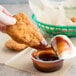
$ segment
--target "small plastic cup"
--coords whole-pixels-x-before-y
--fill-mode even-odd
[[[40,51],[38,50],[34,50],[31,55],[32,55],[32,58],[34,66],[37,70],[44,72],[53,72],[59,70],[63,65],[63,61],[65,60],[61,59],[58,59],[54,60],[56,59],[49,61],[45,61],[37,58],[38,55],[44,53],[48,53],[54,55],[55,55],[52,51],[54,50],[51,48],[48,49]]]

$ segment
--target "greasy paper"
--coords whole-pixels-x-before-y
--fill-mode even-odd
[[[30,48],[28,48],[20,52],[16,52],[8,49],[7,48],[6,49],[4,45],[6,41],[10,39],[9,37],[4,34],[4,36],[1,32],[0,34],[0,63],[4,64],[8,66],[22,70],[28,72],[32,73],[34,76],[58,76],[56,75],[61,76],[65,76],[65,74],[69,72],[69,68],[71,67],[72,63],[76,61],[76,58],[70,59],[65,61],[62,68],[59,70],[55,72],[49,73],[44,73],[40,72],[34,68],[31,58],[31,55],[30,55],[33,50]],[[76,41],[75,43],[76,38],[71,38],[71,42],[72,41],[74,45],[76,45]],[[51,38],[49,37],[48,37],[46,39],[49,43]]]
[[[68,18],[66,12],[65,14],[64,4],[60,2],[60,3],[56,0],[57,1],[53,0],[52,1],[50,0],[43,0],[45,1],[41,0],[29,0],[29,5],[31,9],[35,15],[38,21],[49,24],[53,25],[66,26],[75,25],[75,23],[74,23]],[[52,4],[54,3],[56,3],[57,4]],[[52,2],[53,2],[53,3],[52,3]]]
[[[46,73],[40,72],[34,68],[31,57],[31,52],[34,50],[32,50],[26,53],[25,52],[27,51],[24,51],[20,53],[15,56],[10,60],[5,63],[7,65],[18,69],[32,73],[34,73],[39,76],[65,76],[66,72],[68,72],[68,68],[69,69],[71,65],[74,60],[74,58],[69,60],[64,61],[63,67],[59,70],[55,72],[50,73]]]

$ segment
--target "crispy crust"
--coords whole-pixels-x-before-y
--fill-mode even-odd
[[[8,40],[5,44],[5,46],[9,49],[15,50],[16,51],[20,51],[28,47],[27,45],[18,43],[16,41],[12,40]]]
[[[35,25],[31,22],[26,14],[22,13],[19,13],[15,15],[12,17],[16,18],[17,21],[15,25],[11,26],[7,26],[6,29],[8,35],[11,36],[12,39],[20,43],[23,43],[28,45],[32,47],[36,47],[39,46],[42,41],[42,40],[46,42],[42,42],[46,44],[42,44],[44,45],[47,45],[47,42],[44,40],[42,39],[44,39],[39,30],[36,26],[37,25]]]
[[[71,20],[74,22],[76,22],[76,17],[72,17]]]

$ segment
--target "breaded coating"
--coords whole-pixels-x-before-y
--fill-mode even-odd
[[[73,17],[71,18],[72,22],[76,22],[76,17]]]
[[[17,43],[16,41],[12,40],[8,40],[5,44],[5,46],[9,49],[17,51],[20,51],[28,47],[28,45]]]
[[[7,26],[6,29],[8,35],[14,40],[20,43],[21,43],[31,46],[29,47],[39,48],[43,48],[47,46],[47,42],[46,41],[43,37],[36,25],[35,25],[31,22],[26,14],[22,13],[19,13],[15,15],[12,17],[16,18],[17,21],[15,22],[17,23],[12,26]]]

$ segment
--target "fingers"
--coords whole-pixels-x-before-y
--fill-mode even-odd
[[[1,32],[6,33],[6,26],[0,23],[0,30]]]
[[[0,22],[3,24],[8,25],[12,25],[16,23],[16,19],[7,15],[0,11]]]
[[[4,7],[0,5],[0,22],[6,25],[12,25],[16,23],[16,21],[12,16]]]
[[[0,5],[0,11],[1,11],[5,14],[9,16],[12,16],[4,7]]]
[[[4,7],[0,5],[0,31],[4,32],[5,34],[6,32],[6,25],[12,25],[16,23],[16,19],[12,17],[12,16]]]
[[[10,13],[4,8],[2,11],[3,13],[7,15],[12,17],[11,13]]]

